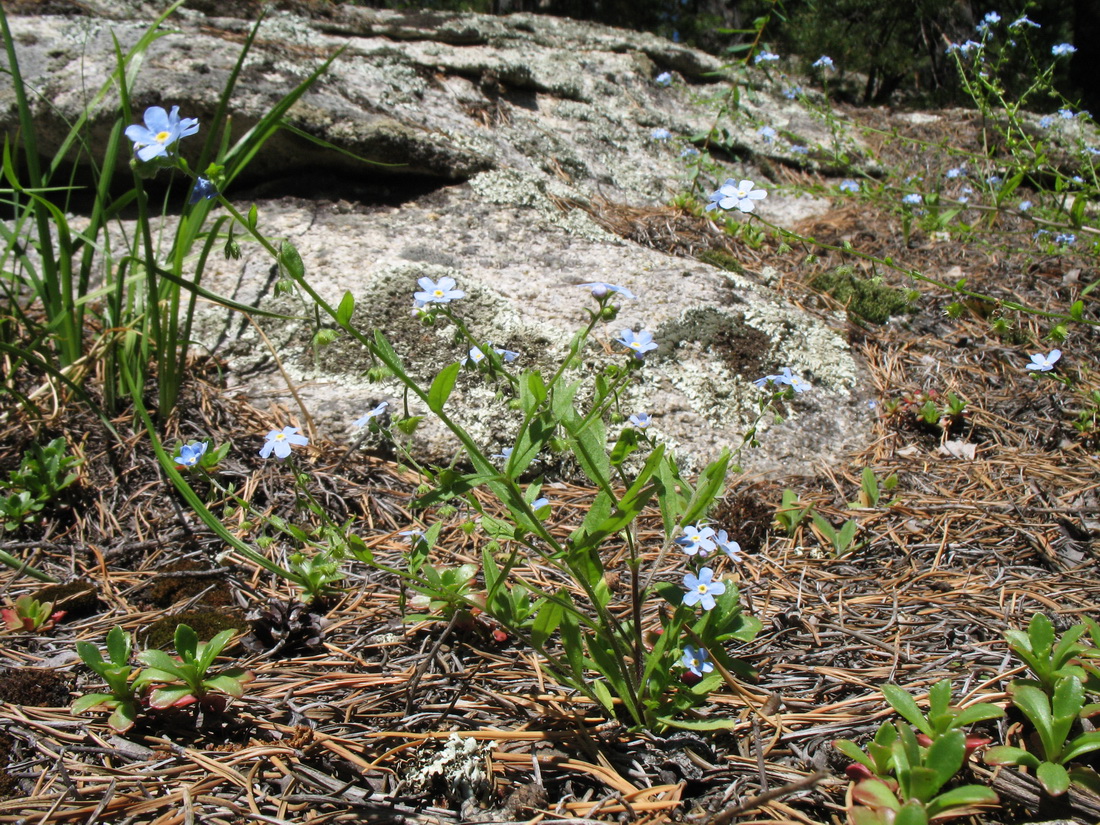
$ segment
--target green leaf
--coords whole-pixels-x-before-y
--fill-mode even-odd
[[[615,718],[615,712],[614,701],[606,682],[598,680],[591,682],[592,691],[604,710],[611,718]]]
[[[626,458],[636,450],[638,446],[638,435],[636,430],[628,427],[622,431],[611,452],[610,460],[612,465],[617,467],[622,465]]]
[[[129,701],[123,701],[118,703],[113,712],[109,717],[107,721],[108,725],[114,730],[120,733],[126,733],[134,724],[139,711],[135,702]]]
[[[1043,762],[1036,770],[1036,777],[1046,792],[1052,796],[1058,796],[1064,794],[1070,788],[1070,776],[1063,766],[1050,762]]]
[[[174,636],[174,641],[176,652],[185,663],[189,663],[194,661],[197,654],[198,638],[194,630],[188,625],[182,623],[177,625]]]
[[[833,741],[833,746],[843,754],[854,761],[863,765],[873,772],[877,771],[874,763],[854,741],[843,739]]]
[[[937,792],[941,786],[939,769],[911,763],[907,771],[904,771],[899,763],[897,773],[901,791],[901,795],[910,800],[918,800],[923,803],[929,801]],[[895,765],[898,763],[897,746],[895,746]]]
[[[705,732],[720,730],[733,730],[737,725],[735,720],[722,718],[714,719],[681,719],[673,717],[657,717],[657,722],[667,727],[685,730]]]
[[[549,600],[536,615],[530,635],[532,646],[537,648],[542,647],[562,622],[563,615],[565,610],[563,604],[556,600]]]
[[[149,702],[150,706],[156,709],[166,709],[174,706],[182,700],[189,696],[193,695],[191,688],[186,686],[169,686],[156,689],[152,692]]]
[[[246,218],[246,224],[251,231],[255,231],[257,226],[258,218],[258,211],[256,205],[253,203],[248,212]],[[283,244],[288,246],[288,241]]]
[[[681,517],[681,524],[691,524],[704,515],[714,501],[723,491],[731,455],[728,448],[724,448],[718,459],[708,465],[699,476],[697,486]]]
[[[1091,731],[1082,734],[1070,741],[1059,756],[1057,761],[1063,764],[1078,758],[1084,754],[1100,750],[1100,731]]]
[[[120,627],[115,626],[107,635],[106,641],[109,657],[112,663],[117,664],[127,664],[131,655],[132,645],[130,635]]]
[[[103,693],[91,693],[79,697],[72,702],[71,711],[74,715],[80,715],[92,709],[106,705],[113,701],[117,701],[112,695]]]
[[[901,807],[894,821],[894,825],[927,825],[928,821],[928,817],[923,804],[915,800],[911,800]]]
[[[1069,769],[1070,778],[1073,783],[1094,793],[1100,795],[1100,777],[1094,769],[1083,766],[1074,766]]]
[[[876,779],[865,779],[856,784],[852,791],[853,800],[862,805],[866,805],[871,807],[884,808],[895,812],[900,810],[901,805],[896,796],[885,783]]]
[[[241,671],[237,675],[227,672],[218,675],[204,680],[204,687],[211,690],[217,690],[231,696],[238,698],[244,694],[244,683],[251,680],[251,675]]]
[[[234,629],[225,629],[216,634],[211,640],[203,645],[200,653],[198,657],[198,669],[200,674],[204,674],[229,641],[238,632]]]
[[[934,818],[940,814],[953,809],[970,808],[974,806],[988,806],[998,804],[999,800],[998,795],[990,788],[978,785],[966,785],[949,790],[933,799],[926,807],[926,812],[930,818]],[[964,811],[956,810],[954,815],[964,815]]]
[[[1064,740],[1056,740],[1053,735],[1054,723],[1050,707],[1050,701],[1045,692],[1036,686],[1013,682],[1009,691],[1014,703],[1028,718],[1039,734],[1045,758],[1049,759],[1054,758],[1061,749]]]
[[[350,291],[346,291],[337,309],[336,316],[337,322],[343,326],[349,325],[355,309],[355,299],[353,295]]]
[[[889,703],[898,714],[923,733],[933,737],[934,731],[910,694],[896,685],[886,684],[879,687]]]
[[[538,407],[547,400],[547,388],[540,373],[534,369],[523,374],[520,379],[519,384],[521,408],[528,417],[532,416]]]
[[[958,771],[962,767],[965,757],[965,734],[960,729],[954,729],[942,735],[930,745],[924,759],[924,764],[930,767],[935,773],[935,785],[929,795],[922,798],[925,802],[929,801]]]
[[[185,679],[186,675],[177,661],[162,650],[151,649],[140,652],[137,656],[138,661],[147,666],[166,673],[172,679]],[[143,673],[142,676],[156,676],[156,674]]]
[[[1009,746],[995,746],[986,749],[982,757],[985,763],[992,766],[1008,765],[1028,767],[1033,769],[1038,767],[1040,760],[1033,754],[1023,749]]]
[[[564,610],[560,627],[562,644],[568,662],[572,670],[573,676],[576,681],[583,684],[585,677],[583,646],[578,617],[576,610],[566,591],[562,590],[558,593],[568,600]]]
[[[75,644],[78,654],[84,663],[98,674],[106,666],[101,653],[97,646],[86,641],[77,641]]]
[[[1001,707],[986,703],[979,703],[961,710],[954,719],[953,726],[961,728],[977,722],[1003,717],[1005,713]]]
[[[442,412],[444,406],[454,388],[461,367],[461,363],[455,362],[442,370],[434,379],[429,389],[427,402],[430,409],[437,414]]]

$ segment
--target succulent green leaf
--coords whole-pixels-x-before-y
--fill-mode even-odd
[[[997,746],[985,749],[983,759],[986,764],[993,766],[1008,765],[1028,767],[1033,769],[1039,766],[1040,760],[1033,754],[1023,749],[1009,746]]]
[[[895,795],[885,783],[876,779],[866,779],[856,784],[852,791],[853,800],[862,805],[866,805],[871,807],[884,808],[895,812],[900,810],[902,806]]]
[[[988,806],[998,804],[999,800],[998,795],[989,787],[977,785],[966,785],[949,790],[937,796],[927,804],[926,811],[930,818],[934,818],[948,811],[952,811],[955,816],[967,814],[975,806]]]
[[[885,684],[880,688],[888,702],[896,712],[924,734],[932,736],[934,732],[928,721],[921,712],[915,701],[908,692],[893,684]]]
[[[1064,794],[1070,788],[1070,776],[1063,766],[1050,762],[1043,762],[1036,770],[1036,777],[1046,792],[1052,796],[1058,796]]]

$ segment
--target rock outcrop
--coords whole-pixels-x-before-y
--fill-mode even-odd
[[[244,209],[255,201],[264,233],[291,241],[300,249],[312,284],[332,302],[351,289],[358,301],[357,323],[387,331],[415,374],[425,380],[467,353],[448,325],[421,327],[409,314],[417,277],[454,277],[468,294],[455,308],[482,338],[521,353],[515,368],[549,367],[559,359],[593,299],[576,284],[602,280],[626,286],[637,295],[599,335],[606,351],[591,356],[589,369],[625,355],[613,340],[622,328],[650,329],[658,342],[621,412],[650,412],[653,433],[670,442],[689,467],[738,442],[755,415],[760,392],[751,381],[787,365],[813,384],[744,464],[800,472],[860,445],[867,427],[866,387],[839,328],[793,308],[766,286],[776,273],[731,274],[699,261],[649,249],[611,234],[592,215],[624,208],[652,209],[694,185],[712,186],[715,177],[749,177],[770,188],[763,170],[777,163],[827,167],[839,151],[858,157],[859,145],[787,98],[763,73],[728,73],[714,57],[650,35],[535,15],[404,14],[341,6],[311,17],[278,11],[263,21],[230,106],[232,133],[240,135],[339,48],[341,55],[287,115],[290,129],[279,132],[225,194]],[[200,343],[228,357],[233,384],[258,397],[287,398],[276,356],[323,434],[341,438],[356,417],[382,399],[401,407],[396,385],[366,381],[367,359],[345,340],[313,352],[308,322],[262,325],[275,350],[269,354],[252,325],[215,307],[206,307]],[[148,26],[123,4],[112,4],[114,17],[11,17],[24,77],[38,91],[37,118],[47,151],[58,144],[71,122],[89,106],[89,143],[102,147],[117,110],[117,93],[96,102],[94,92],[115,66],[112,36],[128,49]],[[165,26],[172,31],[152,44],[131,83],[135,108],[176,105],[212,130],[216,103],[253,22],[182,8]],[[273,261],[247,244],[242,261],[211,261],[203,278],[204,287],[256,306],[303,315],[298,299],[275,296]],[[519,419],[492,388],[468,374],[449,403],[492,451],[509,443]],[[758,210],[764,218],[784,225],[828,207],[828,203],[775,189]],[[739,83],[736,112],[717,119],[728,135],[715,167],[695,180],[694,153],[703,146],[734,83]],[[434,427],[419,429],[414,449],[431,460],[447,460],[456,443]],[[5,89],[0,126],[14,127],[10,91]],[[761,124],[775,127],[782,138],[768,142],[757,133]],[[654,82],[667,71],[672,85]]]

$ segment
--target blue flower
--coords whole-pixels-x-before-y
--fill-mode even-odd
[[[204,199],[212,199],[218,196],[218,191],[215,185],[209,180],[200,176],[196,180],[189,197],[189,204],[193,205]]]
[[[1026,25],[1035,28],[1041,28],[1040,24],[1034,22],[1025,15],[1019,18],[1009,25],[1009,29],[1017,30]]]
[[[510,363],[514,361],[519,357],[519,352],[508,350],[504,348],[493,347],[494,351],[500,356],[505,363]]]
[[[358,428],[361,428],[367,425],[371,419],[382,415],[388,406],[388,402],[384,401],[355,421],[352,425]]]
[[[923,201],[921,194],[911,193],[906,195],[902,199],[902,203],[909,205],[920,205]]]
[[[692,146],[687,146],[681,152],[680,157],[684,159],[692,159],[697,158],[700,154],[699,150]]]
[[[146,109],[144,116],[144,126],[135,124],[128,127],[125,131],[126,137],[133,141],[136,154],[141,161],[146,162],[156,157],[168,157],[168,147],[181,138],[194,134],[199,130],[199,124],[196,118],[180,119],[178,106],[174,106],[170,114],[157,105]]]
[[[725,593],[726,587],[723,582],[713,582],[713,570],[708,567],[703,567],[697,576],[691,573],[686,574],[683,580],[686,591],[681,603],[690,607],[700,603],[703,610],[710,610],[715,606],[716,602],[714,597]]]
[[[795,392],[800,393],[811,389],[811,385],[800,378],[793,375],[790,367],[784,367],[780,374],[768,375],[753,382],[757,387],[765,388],[766,384],[770,382],[777,387],[781,385],[791,386]]]
[[[1001,21],[1001,17],[996,11],[991,11],[984,16],[983,21],[987,24],[995,24]]]
[[[463,365],[478,365],[484,360],[485,356],[482,350],[479,347],[475,346],[469,350],[468,358],[463,359]]]
[[[763,199],[767,196],[766,191],[759,189],[753,189],[754,183],[748,180],[741,180],[738,184],[732,179],[727,179],[720,189],[709,195],[710,203],[704,208],[708,211],[718,208],[725,210],[737,209],[742,212],[751,213],[755,208],[755,201]]]
[[[1029,210],[1032,206],[1032,202],[1029,200],[1021,201],[1018,207],[1019,210],[1025,212]]]
[[[812,65],[813,68],[818,68],[831,70],[835,70],[835,65],[833,60],[828,56],[822,54]]]
[[[757,54],[753,59],[754,64],[758,65],[763,62],[772,62],[780,60],[779,56],[773,53],[765,51]]]
[[[454,279],[449,277],[443,277],[437,283],[426,277],[421,277],[417,282],[422,291],[414,293],[414,299],[424,304],[433,303],[444,304],[465,297],[465,292],[455,289],[456,283]]]
[[[999,186],[1003,182],[1003,178],[998,175],[991,175],[985,180],[992,186]]]
[[[580,284],[578,286],[590,289],[593,296],[599,300],[603,299],[610,293],[615,293],[629,299],[635,299],[636,297],[630,290],[624,287],[603,282],[592,282]]]
[[[649,331],[643,330],[637,333],[629,329],[623,329],[617,341],[628,348],[633,351],[635,357],[640,360],[644,357],[644,353],[652,350],[657,349],[658,345],[653,342],[653,336]]]
[[[683,527],[683,535],[674,541],[689,556],[699,555],[705,557],[715,550],[716,546],[714,539],[715,531],[711,528],[702,524],[696,525],[687,525]]]
[[[196,466],[208,447],[208,442],[194,442],[180,447],[179,454],[172,459],[177,466],[188,467]]]
[[[535,500],[530,503],[530,507],[536,514],[543,508],[549,508],[549,500],[544,497]]]
[[[666,71],[657,75],[654,81],[656,85],[666,87],[671,86],[673,79],[671,73]]]
[[[422,543],[426,544],[427,542],[425,532],[421,530],[413,528],[405,531],[400,531],[399,534],[404,537],[415,547]]]
[[[854,193],[858,193],[860,190],[860,185],[856,180],[846,179],[839,184],[839,190]]]
[[[725,530],[718,530],[714,540],[718,549],[726,553],[732,561],[736,562],[740,561],[741,548],[738,542],[731,540]]]
[[[1054,121],[1053,116],[1047,115],[1040,118],[1038,124],[1040,128],[1049,128],[1053,125]]]
[[[1092,146],[1085,147],[1085,151],[1094,156],[1100,154],[1100,149]]]
[[[274,430],[269,432],[265,439],[265,443],[259,452],[259,456],[266,459],[270,457],[273,451],[276,457],[281,461],[291,455],[291,445],[305,446],[309,444],[309,439],[299,433],[299,428],[287,426],[282,431]]]
[[[696,648],[690,645],[685,645],[683,651],[681,663],[688,671],[699,677],[714,670],[714,664],[710,661],[708,652],[704,649],[700,648]]]
[[[1060,118],[1068,120],[1074,119],[1078,115],[1071,110],[1066,108],[1064,108],[1057,111]]]
[[[1025,366],[1027,370],[1034,370],[1044,372],[1048,372],[1052,370],[1055,364],[1060,358],[1062,353],[1059,349],[1055,349],[1046,355],[1040,353],[1030,355],[1031,363]]]
[[[801,86],[796,85],[787,88],[784,92],[784,97],[789,100],[793,100],[799,97],[804,92]]]
[[[652,131],[650,136],[652,140],[667,141],[672,137],[671,133],[668,129],[658,128]]]
[[[499,454],[494,454],[490,457],[495,458],[509,459],[513,451],[513,448],[509,447],[504,447]]]
[[[793,145],[790,147],[790,151],[795,154],[804,155],[808,154],[809,150],[806,146],[802,145]]]
[[[1058,57],[1072,54],[1077,51],[1076,47],[1068,43],[1061,43],[1063,44],[1058,44],[1052,47],[1051,51],[1054,56]]]
[[[967,175],[965,168],[957,167],[948,170],[945,174],[948,179],[953,179]]]
[[[777,137],[777,133],[775,129],[769,126],[764,126],[758,130],[758,135],[762,138],[765,143],[770,143]]]
[[[638,429],[647,429],[651,422],[651,417],[645,412],[629,415],[629,423]]]
[[[1073,245],[1076,241],[1076,236],[1072,233],[1058,233],[1054,239],[1055,243],[1067,245]]]

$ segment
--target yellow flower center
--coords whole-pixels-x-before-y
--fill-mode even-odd
[[[275,435],[275,440],[285,440],[287,436],[283,433],[279,433]]]
[[[166,131],[161,131],[155,136],[155,140],[159,143],[163,143],[167,141],[171,136],[170,132]]]
[[[437,288],[432,294],[436,297],[443,297],[445,293],[444,290],[440,289]]]
[[[700,594],[704,595],[708,593],[709,588],[707,584],[701,583],[697,586],[697,590]]]

